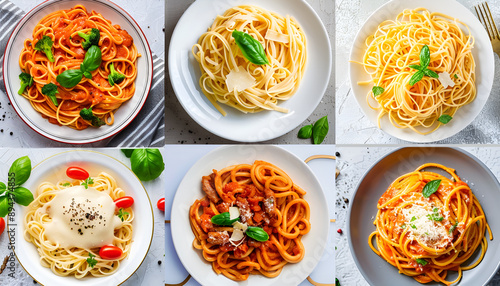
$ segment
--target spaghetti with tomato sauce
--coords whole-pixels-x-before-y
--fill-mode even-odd
[[[122,104],[132,98],[135,92],[135,81],[137,74],[137,58],[141,57],[137,50],[132,37],[118,25],[114,24],[95,11],[89,12],[81,4],[67,10],[61,10],[48,14],[36,25],[33,31],[33,39],[26,39],[19,57],[19,64],[22,71],[32,76],[34,84],[26,88],[22,96],[29,100],[33,108],[51,123],[80,130],[90,127],[92,122],[80,116],[80,111],[85,108],[92,108],[93,114],[101,119],[106,125],[112,125],[114,121],[114,113]],[[56,77],[67,70],[79,70],[87,52],[83,48],[82,44],[84,40],[77,32],[87,33],[93,28],[99,29],[100,37],[98,44],[102,54],[102,61],[99,67],[93,71],[91,80],[83,76],[80,82],[72,88],[64,88],[56,81]],[[54,62],[50,61],[44,52],[35,50],[35,44],[47,35],[54,42],[51,50],[54,57]],[[58,88],[57,99],[57,105],[46,95],[42,94],[42,87],[51,83],[56,84]],[[119,83],[110,84],[108,80],[111,63],[117,72],[124,75],[125,79]]]
[[[281,272],[283,267],[288,263],[296,263],[302,260],[305,254],[305,250],[301,240],[302,236],[308,233],[310,229],[310,209],[308,203],[303,198],[306,192],[296,185],[286,173],[277,167],[267,162],[261,161],[255,161],[253,165],[243,164],[227,167],[219,171],[215,170],[208,176],[202,177],[202,189],[207,196],[195,201],[189,212],[190,223],[195,236],[193,247],[202,251],[204,259],[211,263],[215,272],[236,281],[247,280],[250,274],[261,274],[267,277],[277,277]],[[213,220],[227,213],[228,223],[224,225],[218,225],[219,220]],[[250,232],[260,232],[257,237]]]
[[[456,175],[455,170],[439,164],[429,163],[420,166],[414,171],[401,176],[394,181],[380,198],[377,206],[378,212],[374,222],[376,230],[370,234],[368,241],[369,245],[374,252],[392,265],[398,268],[399,272],[412,277],[420,283],[428,283],[434,281],[449,285],[456,283],[461,279],[463,270],[470,270],[479,264],[484,256],[488,243],[485,235],[487,229],[491,240],[493,237],[481,205],[466,182],[464,182]],[[480,246],[480,256],[474,263],[464,264],[476,251]],[[435,172],[425,171],[429,168],[437,168],[445,171],[450,175],[451,179]],[[449,271],[458,271],[458,277],[452,281],[446,280]]]

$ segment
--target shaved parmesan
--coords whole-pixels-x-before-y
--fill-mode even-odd
[[[253,86],[256,82],[255,78],[251,75],[241,66],[239,66],[238,70],[231,70],[231,72],[227,75],[226,80],[226,84],[229,92],[234,92],[232,91],[236,90],[239,92],[241,92]]]
[[[277,42],[285,43],[285,44],[289,42],[289,36],[284,34],[282,34],[276,31],[268,29],[265,36],[265,39]]]
[[[238,222],[233,223],[233,227],[234,229],[238,229],[244,232],[246,231],[248,227],[247,224],[241,223],[237,221]]]
[[[247,15],[237,14],[228,20],[224,25],[224,27],[229,28],[233,28],[237,20],[238,21],[248,21],[252,22],[253,21],[258,21],[256,20],[258,19],[251,15]]]
[[[230,241],[234,241],[234,242],[242,240],[244,238],[244,234],[242,230],[236,229],[234,229],[232,235],[230,239]]]
[[[443,72],[438,74],[439,78],[438,78],[440,82],[443,86],[445,88],[449,87],[453,87],[455,86],[455,82],[451,79],[450,74],[447,72]]]
[[[239,208],[237,207],[229,207],[230,220],[236,219],[236,218],[240,217],[240,215]]]

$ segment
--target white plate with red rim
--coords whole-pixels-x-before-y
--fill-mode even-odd
[[[188,8],[178,22],[171,39],[168,56],[170,79],[177,98],[188,114],[202,127],[216,135],[230,140],[242,142],[258,142],[273,139],[283,135],[300,125],[309,117],[320,102],[324,95],[329,82],[332,65],[332,51],[327,32],[318,15],[305,0],[206,0],[197,0]],[[303,30],[307,40],[307,66],[302,80],[297,91],[289,100],[280,102],[279,106],[289,109],[288,114],[275,111],[265,111],[245,114],[231,107],[220,104],[227,113],[226,117],[219,113],[202,92],[198,82],[201,75],[199,65],[191,53],[192,46],[197,43],[199,38],[212,24],[217,15],[221,15],[228,9],[239,5],[254,5],[277,13],[283,16],[289,15],[295,18]]]
[[[101,141],[118,133],[133,121],[145,103],[151,87],[153,72],[153,65],[152,56],[148,42],[140,27],[128,13],[113,2],[105,0],[57,0],[55,1],[46,1],[34,8],[23,17],[12,33],[7,44],[4,55],[3,68],[4,84],[10,101],[17,114],[28,126],[41,135],[58,142],[73,144],[83,144]],[[21,72],[18,61],[25,39],[32,38],[33,28],[45,15],[59,10],[70,9],[76,5],[83,5],[89,12],[93,10],[103,15],[103,17],[127,31],[132,37],[139,53],[143,56],[137,59],[137,77],[135,81],[136,89],[134,96],[117,109],[114,115],[114,125],[105,125],[99,128],[90,127],[79,131],[66,126],[60,126],[50,123],[47,119],[43,118],[39,112],[35,111],[28,100],[16,93],[20,87],[20,81],[18,77]]]
[[[186,174],[178,187],[173,201],[171,213],[171,231],[175,249],[183,265],[193,278],[201,284],[206,286],[231,285],[297,285],[304,281],[314,269],[320,260],[324,251],[329,231],[329,221],[328,208],[325,196],[319,182],[309,167],[300,159],[291,153],[279,147],[268,145],[237,145],[233,146],[223,146],[212,151],[196,162]],[[195,237],[192,231],[189,220],[189,209],[195,200],[205,197],[201,187],[201,177],[210,174],[213,168],[219,170],[228,166],[245,163],[252,164],[256,160],[263,160],[273,164],[288,174],[293,181],[307,192],[304,198],[308,203],[311,209],[310,217],[311,227],[310,232],[301,238],[306,252],[303,260],[295,264],[288,264],[284,266],[280,275],[274,278],[268,278],[262,275],[250,274],[247,281],[235,282],[222,275],[218,275],[212,270],[212,265],[203,258],[202,251],[194,248],[192,244]]]
[[[128,167],[119,161],[105,154],[92,151],[78,150],[80,151],[69,151],[56,154],[45,159],[33,167],[30,178],[22,185],[27,188],[36,196],[36,191],[41,182],[55,183],[60,180],[70,180],[66,175],[66,169],[71,166],[77,166],[87,170],[92,178],[104,171],[115,178],[118,186],[124,190],[126,195],[135,198],[132,208],[134,212],[133,229],[133,239],[129,256],[120,262],[118,270],[112,275],[101,277],[85,277],[77,280],[74,276],[61,277],[54,274],[50,268],[43,267],[40,263],[37,249],[34,244],[26,241],[23,236],[25,228],[24,219],[28,207],[15,205],[15,221],[16,227],[15,238],[16,256],[20,264],[32,278],[42,285],[58,285],[77,286],[90,285],[97,286],[120,285],[136,272],[144,260],[149,250],[152,241],[154,228],[153,208],[148,195],[142,183]]]
[[[455,18],[468,25],[475,41],[472,51],[476,66],[476,85],[477,95],[473,102],[460,108],[456,113],[451,121],[428,135],[421,135],[408,128],[404,129],[397,128],[392,125],[385,114],[381,121],[381,129],[388,134],[397,138],[411,142],[433,142],[445,139],[454,135],[462,130],[470,124],[482,110],[489,97],[493,83],[494,75],[494,57],[491,43],[485,29],[474,14],[461,4],[454,0],[422,0],[418,1],[394,0],[385,4],[375,11],[366,21],[355,37],[351,51],[350,60],[361,62],[366,49],[365,40],[376,31],[379,24],[387,20],[392,20],[405,9],[425,8],[431,12],[439,12]],[[349,66],[349,73],[352,91],[363,112],[373,125],[377,126],[378,111],[370,108],[366,102],[366,96],[373,86],[367,85],[358,85],[357,81],[369,81],[370,77],[364,70],[362,65],[350,61]],[[468,31],[462,26],[462,30]]]

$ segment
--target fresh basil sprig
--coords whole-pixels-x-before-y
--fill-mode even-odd
[[[313,143],[316,144],[321,144],[324,140],[327,134],[328,134],[329,128],[328,120],[327,116],[324,116],[317,121],[312,125],[307,125],[303,127],[299,130],[298,137],[302,139],[308,139],[312,137],[313,139]]]
[[[430,63],[430,51],[428,46],[424,45],[421,50],[419,55],[420,65],[410,65],[409,67],[418,71],[410,78],[409,84],[412,86],[422,79],[425,76],[433,77],[434,78],[439,78],[439,75],[435,72],[431,70],[427,69]]]
[[[31,162],[28,156],[23,156],[23,157],[16,159],[11,166],[9,170],[9,190],[5,183],[0,183],[0,217],[5,217],[9,212],[9,207],[15,202],[19,204],[24,206],[28,206],[34,199],[33,194],[27,189],[21,186],[23,184],[27,181],[30,176],[31,172]]]
[[[304,126],[299,130],[298,137],[302,139],[307,139],[312,137],[313,129],[313,124]]]
[[[372,91],[375,97],[382,94],[385,91],[384,88],[383,88],[379,86],[373,86],[372,89]]]
[[[257,65],[269,64],[265,51],[261,43],[250,35],[241,31],[233,30],[232,35],[236,43],[240,49],[244,57],[251,62]]]
[[[121,219],[122,223],[124,220],[124,216],[129,215],[129,213],[123,210],[125,209],[121,208],[120,208],[118,213],[117,216]]]
[[[161,153],[158,149],[147,148],[145,149],[135,149],[132,153],[130,158],[131,162],[131,169],[137,176],[141,181],[148,181],[153,180],[160,176],[164,169],[165,165]]]
[[[441,115],[438,119],[438,121],[444,124],[446,124],[448,123],[452,120],[452,116],[445,114]]]
[[[80,184],[86,188],[84,189],[88,189],[89,185],[95,184],[94,183],[94,182],[92,178],[90,177],[88,177],[88,178],[84,180],[84,181]]]
[[[437,191],[440,185],[441,181],[440,179],[436,179],[438,180],[433,180],[427,183],[424,187],[422,193],[425,198],[427,198],[431,195]]]
[[[235,222],[240,220],[240,217],[236,218],[231,220],[229,212],[225,212],[221,213],[212,217],[211,220],[212,223],[217,225],[224,226],[230,226]]]
[[[259,227],[248,226],[248,227],[245,233],[246,235],[255,240],[262,242],[267,241],[269,238],[269,236],[266,231]]]
[[[428,263],[429,262],[424,259],[417,258],[416,261],[417,263],[422,265],[423,266],[427,265]]]
[[[95,259],[94,259],[96,256],[89,252],[89,258],[86,259],[86,260],[88,264],[91,268],[94,268],[98,261]]]
[[[83,76],[90,79],[92,78],[91,72],[97,69],[100,65],[102,61],[102,52],[98,46],[92,45],[88,50],[85,55],[84,61],[82,63],[79,70],[73,69],[67,70],[60,74],[56,77],[56,81],[62,86],[66,88],[71,88],[75,86],[82,80]]]

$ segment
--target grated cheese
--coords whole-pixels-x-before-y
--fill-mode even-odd
[[[401,209],[401,212],[404,217],[405,223],[405,229],[407,229],[409,234],[409,238],[413,240],[419,240],[425,243],[427,246],[436,248],[445,246],[452,238],[448,233],[444,225],[428,218],[428,215],[433,216],[433,205],[427,204],[424,206],[415,204],[410,208]],[[443,217],[447,217],[450,215],[445,213]]]
[[[226,80],[226,84],[229,92],[233,92],[235,90],[239,92],[241,92],[253,86],[256,82],[255,78],[251,75],[241,66],[239,66],[238,69],[234,69],[227,75]]]

